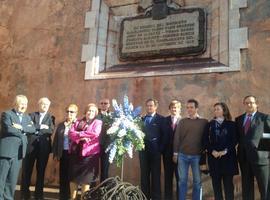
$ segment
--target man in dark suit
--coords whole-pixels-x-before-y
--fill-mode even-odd
[[[141,188],[147,199],[157,200],[161,200],[161,187],[160,183],[161,163],[161,153],[163,149],[163,143],[162,139],[163,135],[163,129],[164,117],[156,113],[158,105],[158,101],[154,99],[148,99],[146,102],[146,106],[147,116],[143,117],[145,138],[144,139],[145,145],[145,149],[139,152],[140,165],[141,177]]]
[[[1,118],[1,124],[0,147],[0,199],[10,200],[14,200],[14,194],[18,176],[21,165],[22,160],[25,155],[26,151],[27,143],[27,134],[31,134],[35,133],[35,128],[31,119],[28,114],[24,114],[27,108],[28,101],[26,96],[22,95],[17,95],[15,99],[15,104],[14,109],[3,112]]]
[[[106,133],[108,128],[109,128],[107,123],[106,122],[106,117],[111,114],[110,113],[109,109],[110,107],[110,101],[108,98],[104,98],[100,100],[99,105],[99,113],[97,117],[99,119],[103,121],[102,130],[100,136],[100,144],[101,148],[100,157],[101,164],[100,168],[101,168],[100,178],[100,182],[102,182],[109,177],[109,165],[110,167],[109,158],[109,152],[107,153],[105,152],[107,148],[111,141],[110,138],[110,136]]]
[[[181,118],[180,114],[181,112],[181,103],[176,100],[172,100],[169,105],[170,115],[165,118],[164,123],[164,149],[162,153],[163,157],[164,175],[164,179],[165,179],[164,183],[165,191],[165,200],[172,200],[173,198],[173,175],[175,172],[176,181],[176,185],[177,185],[179,177],[178,176],[177,165],[178,164],[173,162],[173,140],[176,127]]]
[[[258,184],[259,190],[261,196],[261,200],[267,200],[267,191],[269,172],[269,153],[266,151],[261,151],[257,150],[260,139],[262,138],[263,132],[270,132],[270,119],[269,115],[262,113],[258,111],[258,102],[256,96],[250,95],[245,97],[243,101],[245,108],[245,113],[236,118],[237,128],[237,134],[239,143],[238,148],[238,158],[240,166],[241,171],[242,183],[242,194],[243,200],[254,200],[254,177],[255,175]]]
[[[47,97],[43,97],[38,101],[39,107],[39,112],[35,112],[30,114],[31,117],[36,128],[36,133],[28,138],[28,142],[27,153],[25,158],[23,162],[22,174],[21,189],[21,199],[30,199],[30,192],[29,188],[31,181],[31,177],[35,160],[36,162],[36,168],[37,172],[35,188],[35,199],[43,199],[43,192],[45,171],[50,153],[52,148],[51,145],[51,136],[53,132],[55,124],[54,118],[51,114],[47,113],[51,102]]]

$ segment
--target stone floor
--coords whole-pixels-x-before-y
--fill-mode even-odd
[[[213,195],[212,187],[211,182],[209,182],[210,177],[206,175],[202,175],[203,191],[203,200],[214,200]],[[44,190],[45,193],[44,194],[45,200],[54,200],[58,199],[59,189],[55,186],[51,186],[53,187],[45,187]],[[241,194],[241,186],[239,181],[236,180],[240,178],[239,176],[236,176],[234,182],[235,180],[235,200],[240,200],[242,199]],[[192,184],[190,179],[189,181],[189,185],[187,197],[187,200],[191,199],[192,188],[191,186]],[[16,187],[15,200],[19,200],[20,198],[20,187],[18,184]],[[258,190],[256,190],[256,200],[259,200],[259,197]],[[32,186],[31,185],[30,189],[33,193],[34,190],[34,187]],[[176,196],[174,199],[176,200]]]
[[[44,189],[45,194],[44,192],[44,194],[45,200],[57,200],[58,198],[59,189],[58,188],[50,187],[51,188],[47,187],[45,188]],[[16,187],[15,198],[15,200],[20,200],[20,187],[18,184]],[[34,187],[32,185],[30,188],[30,191],[34,191]]]

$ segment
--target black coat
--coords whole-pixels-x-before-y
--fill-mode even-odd
[[[28,153],[32,152],[37,144],[37,140],[39,140],[39,145],[42,146],[42,150],[43,150],[47,152],[51,152],[52,148],[51,140],[51,136],[54,130],[55,124],[55,117],[48,113],[46,113],[42,121],[42,124],[46,125],[50,128],[46,129],[40,129],[40,123],[39,125],[40,116],[39,112],[33,112],[35,113],[31,113],[30,116],[33,121],[34,125],[36,129],[36,133],[33,135],[28,136],[28,142],[27,153]]]
[[[58,124],[54,137],[53,144],[52,153],[53,151],[53,157],[59,159],[62,157],[63,148],[64,136],[65,129],[65,125],[64,123],[66,122],[62,122]]]
[[[234,175],[238,174],[238,166],[235,147],[237,143],[236,128],[235,123],[231,121],[224,120],[222,124],[218,124],[215,119],[208,123],[203,139],[203,144],[208,153],[207,152],[208,158],[209,170],[211,176],[220,175]],[[227,149],[227,154],[219,158],[215,158],[212,154],[213,149],[214,150],[218,151],[222,151]]]

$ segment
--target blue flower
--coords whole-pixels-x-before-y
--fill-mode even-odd
[[[141,113],[142,107],[136,107],[133,112],[132,115],[134,118],[139,116]]]
[[[112,163],[114,159],[117,152],[117,147],[115,143],[110,150],[109,158],[109,162]]]

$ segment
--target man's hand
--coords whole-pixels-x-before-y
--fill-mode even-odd
[[[49,129],[49,126],[44,124],[41,124],[40,127],[40,129]]]
[[[221,157],[227,154],[227,149],[226,149],[222,151],[217,152],[219,153],[219,157]]]
[[[19,124],[13,123],[13,127],[20,130],[23,130],[22,126]]]
[[[53,160],[59,162],[60,161],[57,157],[53,157]]]

